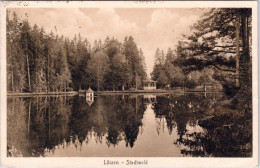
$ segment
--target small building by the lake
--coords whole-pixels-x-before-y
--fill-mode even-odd
[[[93,97],[94,96],[94,92],[90,87],[86,92],[86,97]]]
[[[156,84],[157,82],[153,80],[149,79],[145,79],[147,80],[143,80],[143,90],[152,90],[156,89]]]
[[[94,92],[90,87],[86,92],[86,102],[87,102],[89,106],[94,102]]]

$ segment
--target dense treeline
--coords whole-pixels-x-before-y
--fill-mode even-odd
[[[183,86],[184,83],[183,82],[185,77],[180,67],[175,66],[172,62],[176,59],[176,55],[174,51],[170,47],[168,50],[165,57],[164,51],[157,48],[156,52],[155,53],[155,60],[153,72],[151,74],[152,78],[158,82],[157,85],[159,87],[163,88],[170,85],[171,87],[178,86]]]
[[[203,85],[205,86],[210,83],[219,84],[219,82],[218,81],[213,79],[213,76],[214,72],[212,69],[206,68],[200,71],[198,70],[186,72],[185,67],[181,65],[178,61],[179,57],[176,51],[169,48],[168,49],[166,56],[164,55],[164,51],[157,48],[155,55],[155,62],[153,71],[151,74],[152,78],[158,82],[157,86],[161,88],[172,88],[176,87],[193,88],[197,86]]]
[[[153,71],[151,74],[152,78],[158,82],[157,85],[160,88],[164,88],[168,89],[176,87],[188,88],[192,89],[196,87],[196,86],[200,86],[207,87],[205,86],[215,84],[214,89],[221,88],[220,83],[218,80],[214,79],[214,73],[215,73],[213,69],[205,67],[205,68],[201,70],[185,71],[185,66],[181,65],[178,59],[180,59],[176,51],[169,48],[168,49],[166,56],[164,55],[164,51],[157,48],[155,55],[155,62]]]
[[[32,28],[27,20],[19,20],[15,13],[11,14],[7,11],[7,79],[9,92],[43,92],[64,91],[84,89],[90,87],[96,90],[121,90],[140,87],[142,79],[146,78],[145,63],[142,50],[138,48],[132,37],[126,37],[123,43],[114,38],[107,37],[104,41],[96,40],[93,45],[79,34],[71,40],[62,36],[58,36],[57,32],[48,34],[45,32],[44,28],[40,28],[35,24]]]
[[[204,13],[201,19],[191,27],[191,31],[190,35],[184,35],[182,39],[178,41],[178,43],[173,52],[170,50],[166,53],[172,52],[174,55],[174,60],[167,64],[167,57],[165,62],[159,60],[165,60],[164,52],[157,49],[155,56],[155,64],[152,76],[154,80],[158,80],[158,84],[162,86],[171,85],[171,86],[194,87],[200,85],[212,84],[211,85],[221,84],[225,89],[240,88],[245,86],[250,88],[251,74],[251,62],[250,64],[251,56],[252,35],[251,33],[252,23],[251,9],[244,8],[242,9],[224,8],[226,9],[219,8],[215,8]],[[168,71],[175,72],[173,71],[179,72],[172,75],[174,76],[167,75]]]

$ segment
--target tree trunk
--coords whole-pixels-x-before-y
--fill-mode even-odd
[[[252,78],[250,70],[251,70],[250,60],[249,45],[249,36],[248,23],[247,19],[249,18],[251,14],[250,11],[252,9],[248,9],[244,8],[245,9],[240,9],[240,13],[241,19],[240,24],[241,22],[241,32],[242,52],[240,55],[239,62],[240,65],[239,70],[240,84],[240,88],[238,92],[231,101],[235,103],[239,101],[245,103],[250,101],[251,98],[252,100],[252,95],[251,84],[252,84],[251,80]]]
[[[12,106],[13,104],[12,109],[12,111],[15,115],[15,107],[16,101],[15,97],[13,97],[13,101]]]
[[[239,72],[240,74],[239,69],[239,62],[240,52],[239,54],[240,50],[239,45],[240,41],[239,43],[240,39],[240,11],[237,11],[236,22],[236,87],[240,87]]]
[[[135,81],[136,91],[137,89],[137,74],[135,70]]]
[[[28,114],[29,112],[28,121],[28,134],[30,131],[30,126],[31,112],[31,99],[30,99],[29,103],[29,107]]]
[[[51,124],[50,126],[51,122],[50,116],[51,110],[51,97],[47,96],[46,97],[46,101],[47,107],[45,108],[48,108],[48,138],[49,140],[51,136],[50,135]]]
[[[138,109],[138,99],[137,94],[135,99],[136,99],[135,105],[136,103],[136,107],[135,110],[137,115]]]
[[[36,99],[37,112],[37,116],[39,113],[39,107],[38,96]]]
[[[31,91],[31,86],[30,77],[30,73],[29,62],[28,53],[26,53],[27,63],[27,69],[28,77],[29,91]]]
[[[48,58],[47,63],[47,94],[49,91],[49,55],[48,53],[48,57],[47,60]]]
[[[97,76],[98,74],[97,81],[97,86],[98,84],[97,89],[99,92],[100,86],[100,80],[99,82],[100,78],[100,67],[98,67],[98,69]],[[98,64],[98,66],[99,66],[99,65]]]
[[[39,92],[39,88],[38,84],[39,86],[38,72],[37,63],[38,65],[37,54],[37,48],[35,51],[36,62],[35,73],[35,77],[36,87],[35,85],[36,89],[37,94]],[[32,89],[35,91],[35,88]]]
[[[100,88],[99,77],[98,75],[98,77],[98,82],[97,80],[98,85],[97,83],[98,87],[97,89],[99,92]]]
[[[12,69],[12,78],[11,76],[12,80],[11,78],[12,84],[12,90],[14,93],[15,88],[14,90],[14,86],[13,73],[14,73]]]
[[[248,24],[247,20],[248,18],[247,13],[247,9],[242,9],[241,14],[241,27],[242,25],[241,34],[243,51],[241,56],[240,59],[240,74],[241,84],[242,86],[247,88],[249,83],[250,83],[250,75],[249,71],[250,61],[249,47],[249,43]]]

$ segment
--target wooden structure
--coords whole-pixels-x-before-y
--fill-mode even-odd
[[[147,80],[143,80],[143,90],[155,90],[156,88],[156,81],[151,80],[149,79],[145,79]]]
[[[86,92],[86,97],[94,97],[94,92],[90,87]]]
[[[87,102],[89,106],[94,102],[94,92],[90,87],[86,92],[86,102]]]

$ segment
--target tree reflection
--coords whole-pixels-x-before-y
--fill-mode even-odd
[[[67,124],[69,120],[68,116],[70,115],[70,106],[67,98],[63,97],[48,97],[26,98],[16,98],[8,99],[8,107],[15,107],[12,109],[8,109],[8,119],[9,119],[15,122],[15,129],[13,123],[9,122],[7,123],[8,127],[8,142],[13,142],[7,145],[9,148],[14,147],[21,152],[23,156],[43,156],[46,150],[54,148],[58,144],[62,143],[67,133]],[[22,135],[14,133],[19,129]],[[13,156],[12,152],[7,155],[9,156]],[[17,118],[19,116],[23,116],[23,119]],[[19,143],[19,141],[24,141],[24,143]]]
[[[174,144],[179,146],[181,149],[181,153],[185,156],[204,156],[227,157],[244,157],[252,155],[252,118],[251,105],[239,104],[234,107],[223,107],[216,103],[223,99],[222,95],[208,94],[207,96],[199,94],[188,94],[184,95],[170,95],[156,98],[158,99],[153,108],[157,118],[165,118],[170,135],[174,127],[176,127],[178,138],[174,140]],[[204,128],[196,130],[197,127]]]
[[[110,100],[107,105],[112,109],[109,109],[110,113],[109,114],[108,135],[107,140],[108,140],[107,144],[116,144],[123,139],[125,140],[126,144],[126,146],[130,145],[130,147],[133,147],[136,140],[139,132],[139,128],[142,124],[141,120],[142,120],[145,109],[141,96],[135,96],[124,96],[124,98],[120,96],[116,96],[110,99]],[[120,136],[124,134],[124,138]]]
[[[252,156],[252,119],[250,113],[238,114],[245,110],[239,109],[233,109],[226,107],[221,107],[216,109],[225,111],[225,114],[216,115],[211,118],[199,120],[199,125],[207,129],[206,130],[205,133],[201,133],[197,134],[196,133],[188,134],[189,139],[185,139],[186,146],[190,146],[190,149],[185,149],[181,152],[186,155],[197,156],[205,156],[228,157],[247,157]],[[203,149],[203,153],[198,153],[199,149]]]
[[[45,96],[23,98],[17,97],[9,97],[7,109],[7,155],[13,157],[18,156],[32,157],[44,156],[60,147],[65,148],[73,145],[76,149],[80,149],[83,144],[89,145],[90,140],[94,140],[94,143],[104,144],[110,147],[114,147],[123,142],[126,147],[133,148],[141,130],[142,124],[142,119],[149,103],[154,111],[157,124],[157,131],[159,135],[164,129],[164,125],[166,125],[169,135],[173,135],[173,145],[178,146],[183,156],[206,156],[231,157],[252,156],[252,108],[250,103],[241,103],[234,106],[223,106],[217,103],[225,98],[220,94],[188,94],[178,95],[168,95],[150,96],[155,101],[147,101],[148,95],[107,95],[105,96],[99,95],[91,105],[88,105],[85,98],[79,96],[71,97],[59,96],[55,97]]]
[[[96,143],[102,143],[105,139],[107,145],[117,145],[120,141],[125,140],[126,146],[133,147],[138,135],[145,108],[141,96],[99,96],[95,102],[90,107],[87,103],[84,97],[45,97],[23,98],[8,98],[8,156],[45,156],[45,152],[55,152],[55,149],[59,146],[65,147],[73,144],[77,148],[81,146],[84,142],[88,143],[90,136],[94,136]]]

